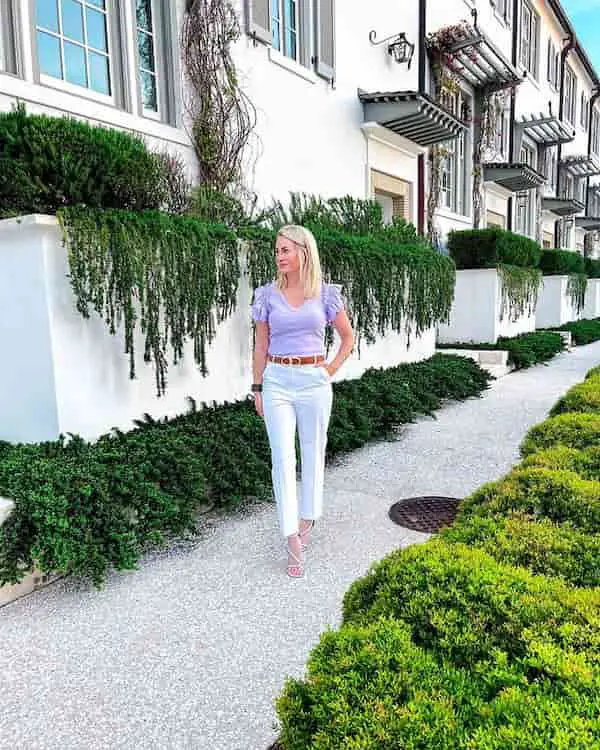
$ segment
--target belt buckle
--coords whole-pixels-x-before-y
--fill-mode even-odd
[[[281,358],[281,363],[285,365],[291,365],[291,357],[288,355],[286,355]]]

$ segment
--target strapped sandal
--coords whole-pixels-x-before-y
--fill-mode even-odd
[[[289,556],[292,557],[295,562],[287,565],[287,573],[289,577],[294,578],[301,578],[304,574],[304,562],[302,559],[302,554],[299,559],[289,548],[289,544],[285,546],[287,546],[287,551]]]
[[[308,547],[308,536],[310,532],[314,530],[315,526],[315,520],[313,519],[308,527],[307,527],[302,531],[298,533],[301,542],[302,552],[306,551]]]

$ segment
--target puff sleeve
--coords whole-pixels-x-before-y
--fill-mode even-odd
[[[268,286],[257,287],[254,293],[254,298],[252,306],[252,317],[255,322],[264,322],[268,320]]]
[[[324,304],[326,319],[328,324],[332,323],[340,311],[344,309],[344,305],[341,293],[342,288],[341,285],[335,284],[324,285]]]

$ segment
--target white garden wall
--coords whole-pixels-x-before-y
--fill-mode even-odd
[[[456,278],[455,296],[448,324],[439,325],[438,337],[439,343],[495,343],[500,336],[512,337],[535,329],[535,316],[523,315],[515,321],[510,320],[507,311],[501,320],[502,292],[502,281],[497,269],[468,269],[457,271]]]
[[[578,314],[567,295],[568,275],[553,275],[544,277],[536,311],[536,328],[543,328],[557,327],[566,323],[580,319],[582,315]]]
[[[593,319],[600,318],[600,279],[588,279],[588,283],[585,298],[585,304],[582,316],[585,319]]]
[[[86,321],[76,310],[74,297],[67,277],[68,262],[56,218],[38,215],[0,221],[0,339],[3,349],[3,362],[0,371],[0,439],[25,442],[54,439],[61,433],[74,432],[91,439],[114,427],[130,429],[133,420],[148,412],[154,417],[171,416],[186,410],[188,395],[200,402],[229,401],[242,398],[248,393],[251,381],[251,291],[246,280],[242,278],[236,311],[220,327],[208,354],[209,377],[203,379],[193,361],[191,344],[187,349],[184,362],[169,369],[167,394],[159,399],[156,395],[153,367],[142,362],[142,337],[137,338],[137,380],[130,381],[128,358],[123,352],[122,333],[111,336],[102,320],[96,316]],[[413,338],[407,349],[405,335],[391,334],[371,346],[362,345],[360,360],[356,353],[337,377],[357,377],[369,367],[386,366],[425,358],[434,354],[435,332],[431,330],[419,339]]]

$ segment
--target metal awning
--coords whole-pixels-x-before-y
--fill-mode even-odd
[[[566,171],[571,173],[574,177],[583,178],[600,175],[600,163],[594,157],[585,155],[570,155],[563,158],[560,162],[560,167]]]
[[[369,93],[359,89],[359,98],[363,104],[365,122],[373,121],[422,146],[426,146],[457,138],[466,130],[466,126],[452,114],[436,103],[427,94],[411,91],[389,92],[379,92]]]
[[[584,210],[585,206],[581,201],[573,198],[560,198],[544,197],[542,201],[542,209],[550,212],[560,217],[571,216]]]
[[[447,53],[453,56],[454,62],[453,66],[460,75],[476,89],[485,89],[489,91],[500,90],[512,85],[520,84],[523,79],[519,74],[517,70],[505,56],[483,32],[467,24],[462,24],[457,34],[458,38],[447,47]]]
[[[575,130],[557,117],[550,115],[539,114],[538,116],[531,115],[528,117],[522,116],[521,121],[516,123],[516,129],[524,131],[533,140],[541,145],[549,146],[567,143],[573,141],[575,137]]]
[[[484,172],[483,176],[485,182],[493,182],[514,193],[535,188],[545,183],[546,177],[525,163],[488,163],[483,165]]]
[[[585,216],[583,217],[576,217],[575,222],[576,227],[583,229],[586,231],[595,231],[600,230],[600,217]]]

